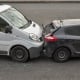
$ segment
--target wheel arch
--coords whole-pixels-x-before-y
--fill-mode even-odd
[[[57,49],[63,48],[67,48],[65,49],[69,50],[70,54],[71,57],[72,52],[70,48],[67,46],[60,46],[56,48],[52,54],[52,56],[53,56]]]
[[[30,53],[28,49],[24,46],[19,44],[11,46],[11,48],[9,50],[9,56],[11,53],[11,51],[14,47],[19,46],[24,47],[28,52],[28,56],[30,59]]]

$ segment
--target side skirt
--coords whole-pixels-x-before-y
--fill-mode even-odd
[[[0,55],[7,55],[9,53],[6,51],[0,51]]]

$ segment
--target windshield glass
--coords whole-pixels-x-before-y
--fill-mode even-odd
[[[28,20],[26,19],[25,18],[20,12],[13,8],[11,8],[7,10],[2,13],[1,15],[8,19],[8,20],[12,25],[16,27],[21,28],[28,24]]]

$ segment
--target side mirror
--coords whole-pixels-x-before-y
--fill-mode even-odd
[[[7,27],[6,25],[5,32],[6,33],[12,33],[12,27],[8,25]]]

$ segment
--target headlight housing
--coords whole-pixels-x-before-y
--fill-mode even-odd
[[[40,41],[40,40],[37,35],[36,35],[32,33],[29,34],[30,39],[34,40],[35,41]]]

